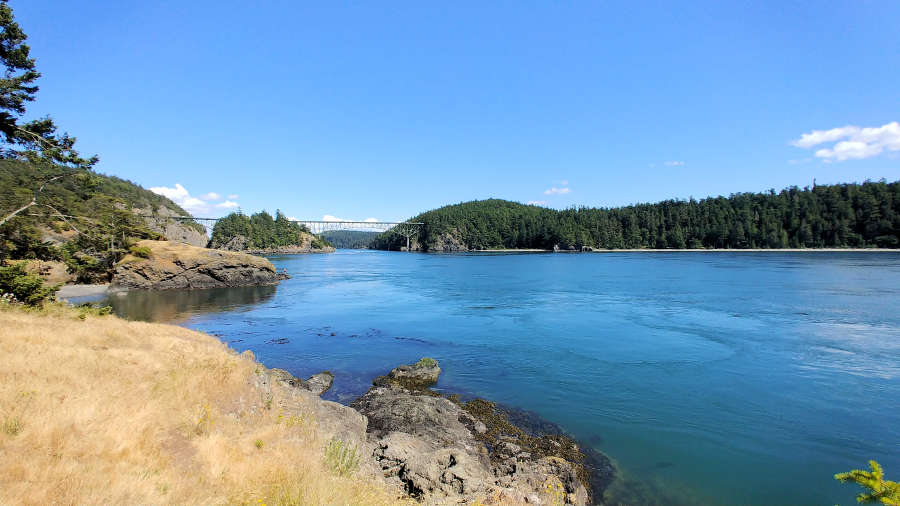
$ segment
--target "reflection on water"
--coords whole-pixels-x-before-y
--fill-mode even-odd
[[[160,291],[136,290],[111,294],[102,304],[113,306],[114,313],[121,317],[133,320],[179,323],[193,315],[236,310],[244,306],[253,306],[267,301],[273,298],[277,290],[277,286],[249,286],[247,287],[223,288],[196,290],[170,290]]]

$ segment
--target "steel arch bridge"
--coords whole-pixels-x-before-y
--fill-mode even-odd
[[[397,233],[406,239],[406,248],[410,247],[410,239],[417,234],[424,223],[418,222],[389,222],[367,221],[333,221],[311,220],[288,220],[307,228],[310,232],[317,235],[327,231],[338,230],[348,230]],[[147,218],[157,218],[161,220],[197,221],[211,226],[222,218],[208,218],[184,216],[143,216]]]

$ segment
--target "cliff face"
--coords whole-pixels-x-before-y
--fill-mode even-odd
[[[432,238],[431,242],[426,244],[426,251],[435,252],[462,252],[469,251],[469,249],[459,236],[458,232],[455,230],[443,233],[437,236]]]
[[[137,248],[147,248],[150,253],[146,259],[130,253],[115,266],[111,286],[121,288],[158,289],[192,289],[275,284],[285,276],[276,273],[274,266],[266,259],[243,253],[206,249],[169,241],[157,241],[145,240],[137,243]]]
[[[205,231],[201,232],[195,224],[187,224],[180,220],[175,220],[170,217],[177,216],[184,216],[178,212],[163,206],[158,206],[154,211],[152,207],[142,208],[133,208],[132,211],[142,217],[146,223],[148,228],[164,236],[167,240],[177,242],[188,244],[196,247],[205,247],[209,240]]]
[[[254,248],[249,246],[249,242],[246,236],[242,235],[236,235],[232,237],[226,242],[219,242],[215,240],[211,240],[208,247],[228,251],[242,252],[254,255],[298,254],[315,253],[330,253],[335,251],[335,248],[330,246],[316,247],[316,239],[312,234],[305,232],[301,232],[297,244],[290,245],[274,248]]]

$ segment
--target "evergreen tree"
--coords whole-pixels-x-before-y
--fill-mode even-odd
[[[210,247],[221,248],[234,238],[240,236],[246,240],[246,247],[250,249],[273,249],[300,245],[303,241],[303,234],[309,234],[309,230],[305,227],[292,221],[279,210],[274,218],[266,210],[248,216],[238,212],[232,213],[218,220],[213,228],[210,243]],[[318,249],[331,245],[326,241],[314,236],[310,241],[311,248]]]
[[[0,80],[0,158],[26,160],[35,165],[50,166],[58,169],[52,177],[40,182],[32,191],[31,201],[0,217],[0,226],[26,209],[39,204],[37,200],[46,185],[68,176],[77,175],[82,176],[97,163],[98,157],[83,158],[74,148],[76,139],[65,133],[58,133],[58,127],[49,116],[28,121],[24,119],[27,103],[34,101],[39,88],[35,83],[41,74],[36,70],[35,60],[30,54],[30,47],[25,44],[27,36],[16,21],[7,0],[0,0],[0,64],[3,68],[3,76]],[[91,178],[85,177],[85,182],[91,183]]]
[[[870,460],[869,464],[871,471],[859,470],[852,470],[848,472],[837,474],[833,477],[843,483],[852,482],[856,483],[868,491],[857,494],[857,501],[860,503],[879,503],[890,506],[900,506],[900,483],[895,482],[884,479],[884,473],[882,468],[875,460]]]

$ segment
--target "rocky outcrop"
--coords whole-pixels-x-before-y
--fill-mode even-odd
[[[426,250],[430,252],[464,252],[469,251],[468,247],[462,240],[456,230],[452,230],[452,231],[441,234],[426,245]]]
[[[162,289],[192,289],[274,284],[287,276],[278,274],[271,262],[266,259],[246,254],[201,248],[169,241],[155,241],[145,240],[137,243],[138,250],[150,251],[149,255],[139,256],[132,254],[127,255],[115,266],[111,284],[113,288]]]
[[[509,422],[505,414],[492,403],[477,399],[463,404],[456,397],[445,398],[424,387],[433,383],[440,371],[436,362],[430,359],[412,365],[399,367],[376,379],[373,388],[350,405],[368,418],[367,438],[373,449],[372,458],[387,480],[410,496],[426,503],[452,504],[479,501],[485,504],[504,502],[523,504],[590,504],[589,482],[591,482],[584,455],[572,439],[560,434],[531,434]],[[610,464],[603,472],[613,472]]]
[[[205,247],[208,241],[207,233],[195,224],[188,224],[180,220],[171,218],[181,214],[164,206],[158,206],[155,210],[151,207],[143,208],[133,208],[132,211],[142,217],[146,223],[148,228],[162,235],[169,241],[179,242],[198,247]]]
[[[437,361],[431,358],[423,358],[414,364],[408,365],[401,365],[391,370],[387,376],[377,377],[372,384],[378,385],[387,386],[391,384],[397,384],[408,388],[419,389],[426,388],[433,385],[437,382],[441,370]]]
[[[486,504],[585,505],[591,503],[591,488],[595,497],[600,497],[614,475],[614,470],[608,459],[600,454],[585,455],[573,441],[547,422],[525,423],[525,412],[506,412],[490,402],[478,399],[463,404],[456,396],[445,398],[424,387],[441,372],[435,360],[427,359],[411,365],[398,367],[375,381],[376,385],[349,406],[319,399],[323,383],[330,385],[334,375],[327,371],[302,380],[281,369],[267,369],[260,365],[253,381],[266,400],[275,389],[287,389],[289,396],[277,406],[286,419],[294,417],[313,421],[328,439],[334,438],[360,456],[357,473],[381,479],[397,490],[398,495],[405,495],[427,504]],[[415,388],[406,388],[400,384],[411,380]],[[511,424],[509,414],[523,426]],[[276,407],[264,403],[266,410]],[[250,351],[243,354],[252,359]]]

